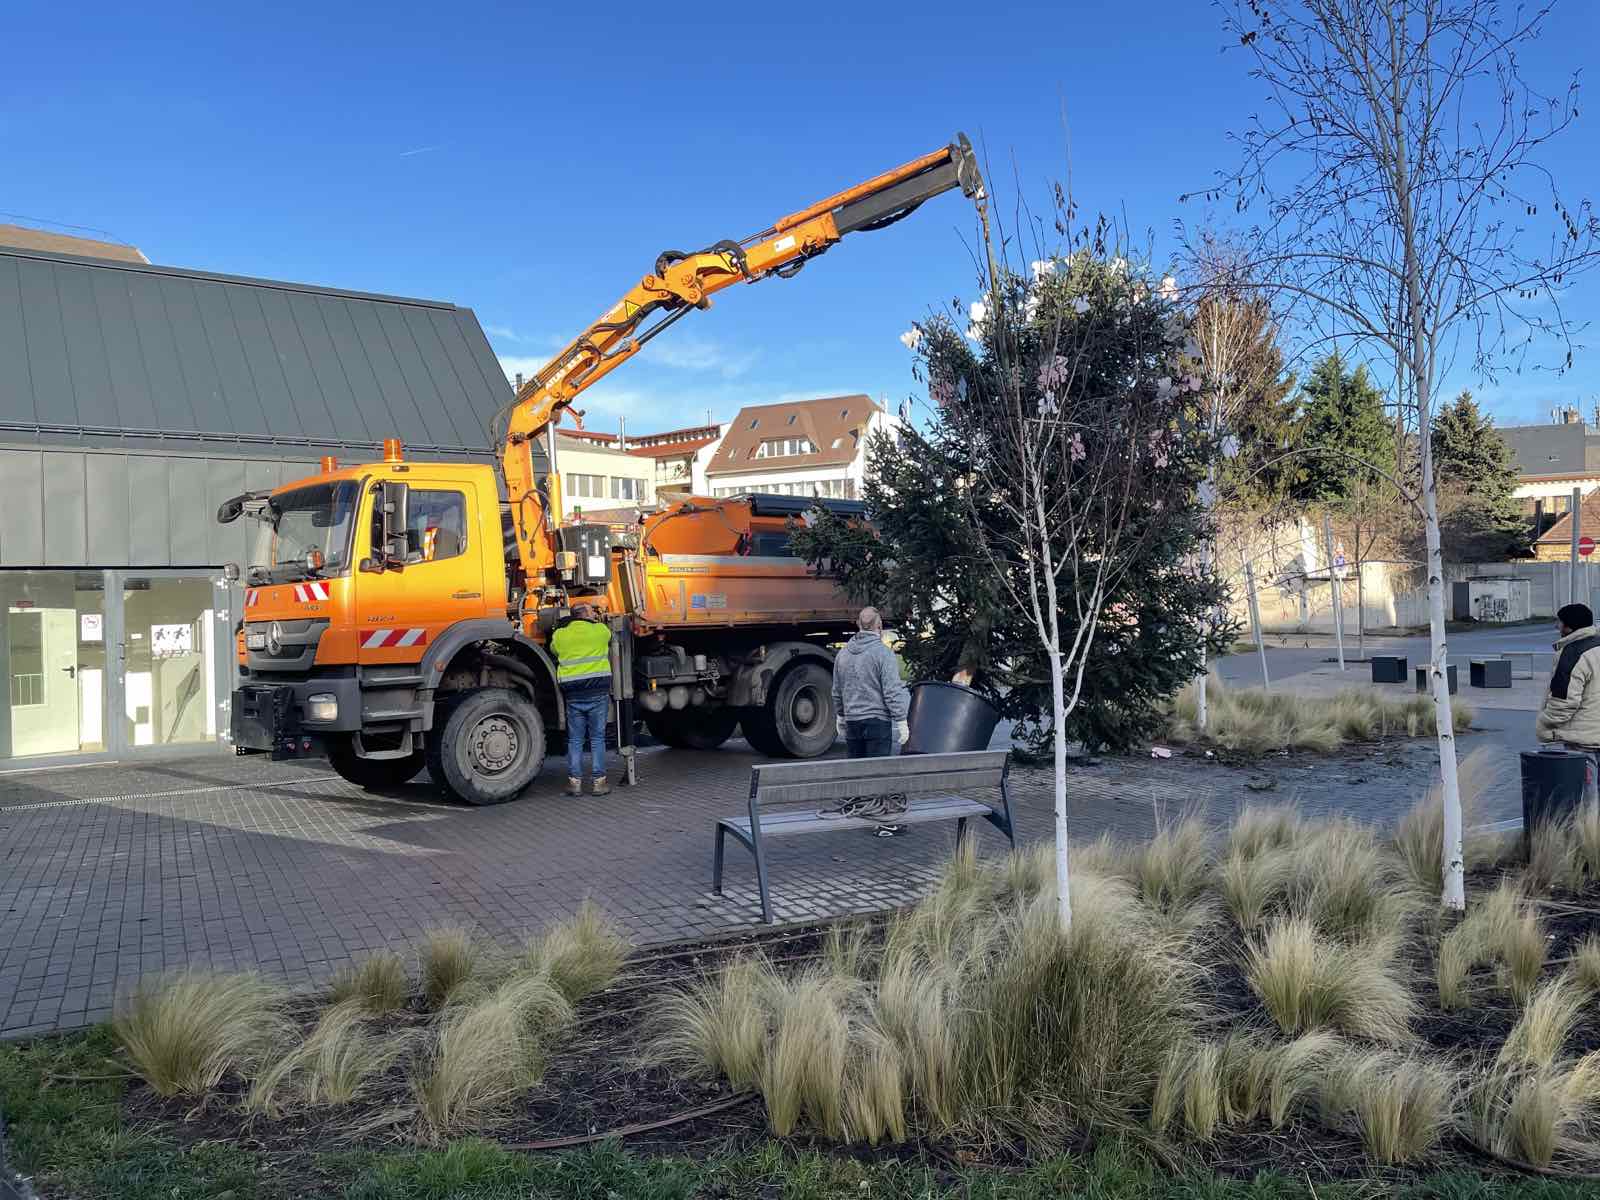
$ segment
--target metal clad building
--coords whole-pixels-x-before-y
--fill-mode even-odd
[[[399,436],[418,457],[490,461],[488,424],[512,393],[473,312],[450,304],[229,276],[0,244],[0,672],[7,690],[0,708],[0,765],[122,756],[215,743],[226,726],[237,596],[220,577],[223,562],[246,562],[253,532],[247,520],[219,526],[213,514],[225,498],[314,473],[319,456],[372,460],[383,437]]]

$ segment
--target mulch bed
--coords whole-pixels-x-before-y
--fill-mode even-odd
[[[733,1097],[725,1083],[688,1079],[642,1063],[651,1000],[673,985],[691,982],[743,952],[759,949],[780,965],[805,962],[819,953],[826,925],[754,932],[723,940],[653,949],[637,957],[617,985],[581,1003],[576,1022],[555,1051],[542,1084],[489,1137],[514,1148],[555,1139],[579,1139],[662,1121]],[[245,1116],[237,1103],[246,1089],[236,1081],[198,1109],[189,1099],[163,1099],[136,1081],[124,1097],[124,1114],[132,1123],[154,1125],[182,1144],[226,1140],[257,1151],[308,1192],[329,1183],[313,1163],[314,1151],[395,1148],[413,1144],[411,1124],[377,1125],[359,1133],[348,1132],[410,1102],[405,1062],[399,1063],[367,1098],[345,1110],[324,1110],[281,1120]],[[1398,1169],[1375,1168],[1357,1138],[1297,1121],[1282,1129],[1231,1129],[1192,1152],[1201,1162],[1224,1174],[1249,1177],[1269,1168],[1314,1182],[1359,1177],[1397,1182],[1448,1168],[1493,1175],[1508,1172],[1453,1137],[1429,1160]],[[1416,1031],[1426,1047],[1461,1059],[1494,1053],[1513,1023],[1514,1009],[1499,1000],[1448,1013],[1429,1003],[1434,964],[1431,944],[1420,938],[1409,956],[1425,1011]],[[748,1147],[768,1138],[763,1103],[754,1095],[713,1113],[628,1136],[624,1143],[635,1152],[709,1156]],[[959,1167],[986,1164],[1007,1169],[1027,1161],[1023,1147],[983,1148],[916,1140],[901,1146],[839,1146],[802,1137],[791,1144],[859,1158],[913,1160],[951,1174]],[[1211,944],[1211,1000],[1227,1024],[1271,1027],[1237,965],[1242,943],[1232,931]],[[1551,937],[1546,978],[1579,940],[1600,928],[1599,890],[1550,898],[1541,910]],[[1599,1005],[1582,1018],[1568,1047],[1573,1055],[1600,1048]],[[423,1027],[431,1016],[419,1008],[383,1019],[396,1031]],[[1499,876],[1485,871],[1469,877],[1469,894],[1491,889]],[[308,1027],[316,1017],[310,1002],[303,1015]]]

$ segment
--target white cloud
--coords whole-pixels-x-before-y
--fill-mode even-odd
[[[533,375],[544,366],[548,359],[542,356],[508,355],[502,354],[497,356],[508,380],[513,380],[518,373],[527,378]]]
[[[718,343],[710,340],[694,338],[674,338],[669,334],[648,344],[641,357],[645,362],[676,370],[703,372],[714,372],[727,381],[745,375],[760,356],[758,351],[731,352]]]

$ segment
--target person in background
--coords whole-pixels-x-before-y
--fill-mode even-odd
[[[838,733],[846,739],[848,758],[889,757],[895,744],[903,744],[909,737],[909,691],[901,678],[898,658],[882,639],[883,621],[876,608],[868,607],[859,612],[858,631],[835,657],[832,690]]]
[[[1541,742],[1561,741],[1569,750],[1585,753],[1589,760],[1586,768],[1585,801],[1600,799],[1600,630],[1595,629],[1592,610],[1584,604],[1568,604],[1557,611],[1558,639],[1553,645],[1558,653],[1547,693],[1536,720],[1536,735]]]
[[[612,673],[610,659],[611,631],[591,604],[575,605],[570,618],[555,629],[550,645],[558,660],[557,676],[565,704],[567,723],[567,749],[569,776],[566,795],[582,796],[582,752],[586,736],[590,747],[592,774],[592,795],[603,796],[611,791],[606,772],[605,732],[609,710]]]

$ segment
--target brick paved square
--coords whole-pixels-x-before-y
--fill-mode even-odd
[[[479,810],[446,801],[425,777],[392,796],[367,795],[317,764],[285,764],[213,754],[191,759],[0,776],[0,1037],[104,1020],[114,996],[144,975],[198,963],[261,968],[298,987],[319,984],[352,959],[385,946],[403,947],[433,923],[458,922],[508,944],[594,898],[641,942],[681,940],[750,929],[760,921],[753,862],[730,842],[723,896],[709,894],[714,819],[742,811],[754,756],[740,740],[712,753],[650,749],[640,753],[641,785],[603,799],[562,797],[560,765],[551,764],[531,795],[513,804]],[[1427,780],[1432,749],[1424,742],[1324,760],[1285,760],[1264,768],[1234,769],[1204,760],[1114,760],[1073,770],[1070,785],[1073,837],[1147,836],[1157,820],[1195,808],[1220,824],[1258,796],[1243,783],[1268,768],[1279,785],[1271,799],[1297,801],[1310,812],[1348,811],[1386,822],[1412,803]],[[954,827],[923,825],[888,840],[853,831],[772,844],[769,866],[778,920],[806,921],[906,904],[925,890],[952,849]],[[1052,826],[1049,772],[1017,766],[1011,778],[1019,842],[1049,837]],[[985,853],[998,853],[1004,842],[986,826],[978,835]]]

